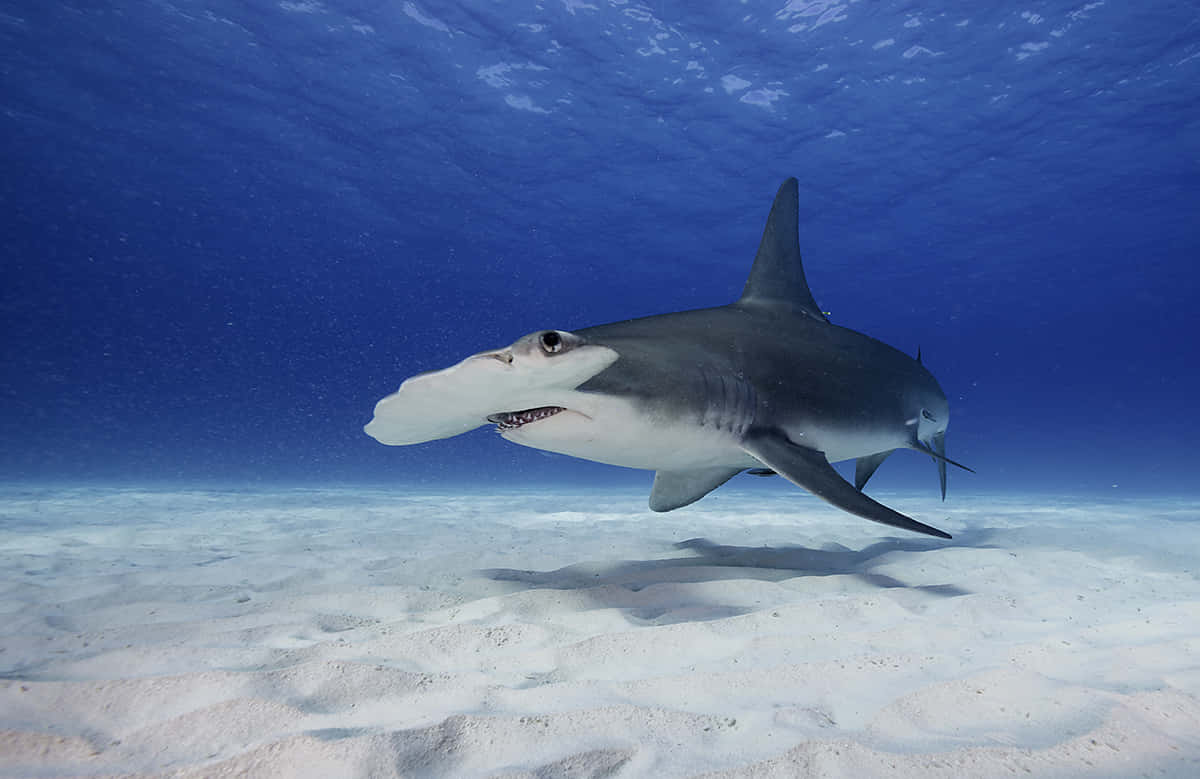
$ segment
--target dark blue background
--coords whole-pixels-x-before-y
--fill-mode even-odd
[[[21,1],[0,10],[0,136],[2,239],[0,478],[29,481],[399,483],[526,486],[642,477],[509,445],[487,431],[415,448],[384,448],[360,433],[375,402],[411,373],[443,366],[541,327],[566,328],[730,301],[741,289],[775,188],[789,174],[801,180],[801,242],[813,292],[836,321],[923,355],[951,398],[950,454],[979,468],[979,477],[955,477],[951,490],[1196,490],[1197,260],[1200,255],[1200,7],[1193,2],[1057,2],[920,6],[904,2],[525,2]],[[934,487],[933,469],[915,454],[890,460],[877,485]]]

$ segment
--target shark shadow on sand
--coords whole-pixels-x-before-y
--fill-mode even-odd
[[[849,576],[878,589],[904,589],[936,597],[955,597],[970,594],[970,590],[954,583],[912,585],[878,569],[896,561],[895,555],[925,555],[952,548],[995,548],[989,542],[995,531],[982,527],[961,532],[953,541],[890,538],[856,550],[834,543],[819,549],[801,546],[770,546],[748,547],[719,544],[704,538],[687,539],[674,546],[692,553],[688,556],[612,562],[583,562],[548,571],[497,568],[478,571],[482,576],[497,581],[510,582],[531,589],[570,590],[584,593],[596,608],[620,608],[633,619],[658,624],[719,619],[769,608],[769,604],[737,603],[737,596],[717,599],[712,587],[696,586],[716,582],[739,580],[777,582],[806,577]]]

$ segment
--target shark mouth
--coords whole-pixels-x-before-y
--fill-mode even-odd
[[[497,425],[498,430],[505,431],[517,429],[527,424],[538,421],[557,414],[566,410],[565,408],[556,406],[547,406],[513,412],[501,412],[487,416],[488,421]]]

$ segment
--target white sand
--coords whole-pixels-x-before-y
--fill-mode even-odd
[[[6,489],[0,493],[0,769],[4,776],[143,774],[197,777],[476,776],[535,777],[672,776],[1200,776],[1200,502],[1150,500],[1105,504],[953,497],[948,503],[909,495],[882,496],[887,503],[956,534],[951,543],[903,534],[842,514],[797,491],[755,488],[752,480],[669,515],[651,515],[640,492],[464,496],[358,491],[216,492]]]

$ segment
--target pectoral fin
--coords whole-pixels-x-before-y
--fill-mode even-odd
[[[649,506],[653,511],[664,512],[688,505],[698,500],[727,481],[744,469],[738,468],[717,467],[706,469],[683,471],[657,471],[649,501]]]
[[[745,451],[782,476],[835,506],[858,516],[890,526],[943,538],[952,538],[949,534],[905,516],[871,499],[844,480],[830,464],[823,453],[794,444],[780,431],[768,429],[749,433],[741,443]]]

